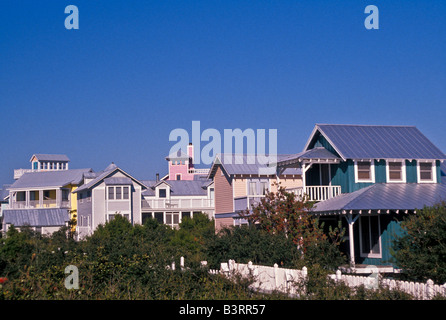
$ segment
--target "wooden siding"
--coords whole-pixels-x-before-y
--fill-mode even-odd
[[[233,182],[234,197],[242,197],[247,195],[247,180],[243,178],[233,178],[232,182]]]
[[[292,176],[279,176],[280,181],[280,186],[286,188],[291,188],[302,187],[302,179],[300,175],[295,175],[294,177]],[[275,193],[278,189],[275,178],[271,179],[270,180],[270,191]]]
[[[215,204],[215,213],[228,213],[233,212],[233,191],[232,180],[229,176],[225,175],[219,166],[214,177],[214,182]]]
[[[225,227],[229,227],[234,225],[233,218],[231,217],[228,217],[224,218],[216,218],[215,221],[215,231],[217,232],[221,230],[221,229]]]
[[[406,182],[409,183],[417,183],[417,163],[415,160],[411,161],[410,160],[406,160],[405,162],[406,168]]]

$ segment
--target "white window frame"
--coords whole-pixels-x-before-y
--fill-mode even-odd
[[[386,160],[386,182],[389,183],[406,183],[407,180],[406,175],[406,169],[405,160]],[[402,169],[401,176],[401,180],[391,180],[390,177],[390,167],[389,163],[393,162],[397,162],[401,163],[401,171]]]
[[[365,159],[363,160],[355,160],[354,163],[354,169],[355,179],[355,183],[375,183],[375,168],[374,159]],[[371,179],[369,180],[360,180],[358,176],[358,162],[370,162],[370,171]]]
[[[437,183],[436,160],[423,161],[425,160],[417,160],[417,182],[420,183]],[[430,180],[421,180],[420,175],[420,163],[430,163],[432,166],[432,179]]]
[[[368,215],[366,216],[361,216],[359,220],[359,231],[360,251],[360,256],[366,258],[382,258],[382,243],[381,239],[382,235],[380,223],[380,219],[381,220],[379,215]],[[362,218],[371,218],[373,217],[377,217],[378,219],[378,229],[379,237],[378,241],[379,249],[379,255],[378,253],[374,253],[368,252],[370,253],[364,253],[363,251],[362,236]],[[369,237],[371,237],[371,234],[370,229],[371,223],[369,223]],[[371,248],[371,238],[370,241],[369,239]]]

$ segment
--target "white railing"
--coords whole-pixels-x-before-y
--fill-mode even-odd
[[[305,197],[308,201],[321,201],[329,199],[337,196],[341,194],[341,186],[306,186],[305,188],[303,187],[292,188],[286,189],[287,192],[291,192],[301,197]]]
[[[19,209],[40,208],[53,208],[57,207],[57,200],[55,199],[51,199],[47,200],[42,200],[40,203],[40,200],[29,200],[28,203],[25,201],[14,201],[11,206],[12,209]],[[61,203],[60,207],[63,208],[69,208],[70,206],[70,201],[64,200]]]
[[[193,209],[210,208],[214,208],[214,199],[204,199],[142,199],[142,209],[170,209],[168,208],[177,209]]]
[[[209,169],[190,169],[187,171],[191,174],[207,174],[209,173]]]

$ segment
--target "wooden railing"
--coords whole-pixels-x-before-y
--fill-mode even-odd
[[[301,187],[293,188],[286,189],[287,192],[291,192],[310,201],[321,201],[329,199],[337,196],[341,194],[341,186],[306,186],[305,188]]]

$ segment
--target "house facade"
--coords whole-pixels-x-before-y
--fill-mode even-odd
[[[7,188],[8,192],[8,208],[3,210],[3,232],[7,232],[8,228],[12,225],[19,228],[27,225],[31,227],[35,230],[42,233],[51,233],[68,224],[71,219],[76,217],[77,213],[77,201],[76,196],[73,192],[82,182],[84,173],[92,172],[91,168],[83,169],[68,169],[67,165],[54,167],[50,165],[50,169],[41,169],[41,162],[36,170],[24,172],[18,177],[14,183]],[[38,159],[35,154],[31,159],[32,166],[39,161],[50,158],[56,163],[62,159],[69,159],[63,155],[39,155]]]
[[[298,167],[302,169],[304,189],[313,186],[328,186],[336,188],[340,191],[337,195],[316,203],[313,212],[328,223],[336,223],[341,220],[348,231],[348,247],[346,251],[350,259],[350,265],[358,270],[357,266],[366,265],[388,266],[382,270],[393,271],[394,266],[391,255],[393,239],[402,232],[400,224],[404,217],[446,198],[446,187],[442,182],[441,166],[446,156],[414,126],[374,126],[317,124],[310,136],[303,151],[278,162],[278,168]],[[314,154],[324,154],[318,159],[314,159]]]
[[[260,162],[258,158],[254,155],[238,154],[218,154],[215,159],[209,172],[208,178],[213,180],[215,192],[215,221],[216,231],[227,226],[235,226],[246,224],[246,220],[240,217],[240,212],[250,209],[261,201],[262,198],[269,192],[277,192],[279,186],[293,190],[300,190],[302,183],[301,168],[287,168],[283,170],[278,174],[275,169],[268,171],[268,165]],[[288,156],[286,155],[279,155],[278,159]]]
[[[142,220],[141,201],[142,193],[147,187],[141,182],[130,175],[119,167],[112,163],[102,171],[98,172],[90,172],[84,175],[84,179],[82,185],[72,192],[77,195],[78,213],[76,231],[78,239],[82,239],[87,236],[92,234],[98,226],[112,220],[118,213],[126,218],[133,224],[141,224]]]

